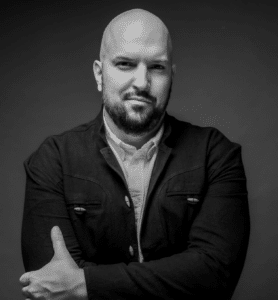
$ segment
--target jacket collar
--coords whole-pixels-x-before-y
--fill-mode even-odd
[[[152,193],[160,175],[166,164],[172,151],[172,146],[174,142],[175,138],[174,134],[171,134],[172,130],[172,124],[176,118],[174,118],[165,113],[164,120],[164,132],[159,144],[158,152],[156,160],[153,171],[153,175],[150,180],[147,198],[149,198]],[[108,164],[122,179],[128,191],[128,187],[122,170],[117,160],[114,156],[111,149],[108,145],[106,138],[105,127],[103,119],[103,104],[101,110],[95,120],[95,128],[98,133],[99,138],[97,138],[98,147],[104,158]]]

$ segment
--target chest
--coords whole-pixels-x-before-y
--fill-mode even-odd
[[[78,239],[90,259],[107,262],[107,257],[111,258],[110,262],[123,261],[129,257],[128,250],[131,244],[136,248],[137,243],[134,207],[128,184],[121,167],[111,152],[104,160],[93,163],[89,166],[80,164],[74,172],[64,174],[64,188],[66,205]],[[142,222],[141,237],[142,251],[148,252],[144,255],[151,259],[152,252],[158,257],[170,254],[178,249],[186,247],[186,237],[191,224],[201,206],[206,184],[206,175],[204,166],[200,164],[185,165],[178,157],[172,158],[168,156],[163,161],[157,157],[150,176],[148,193],[144,210]],[[107,249],[114,249],[113,252]]]

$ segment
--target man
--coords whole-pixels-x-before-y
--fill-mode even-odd
[[[27,271],[20,279],[23,295],[28,299],[141,299],[146,296],[156,299],[230,299],[240,276],[246,253],[249,235],[249,219],[245,173],[242,165],[240,145],[231,142],[214,128],[203,128],[179,121],[166,113],[175,69],[173,62],[171,38],[166,27],[160,19],[149,12],[139,9],[135,9],[121,14],[111,21],[105,30],[102,41],[99,60],[94,61],[94,73],[98,88],[103,98],[103,108],[95,120],[59,135],[48,138],[25,163],[27,181],[22,233],[22,249],[24,264]]]

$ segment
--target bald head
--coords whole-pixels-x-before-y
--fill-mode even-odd
[[[172,62],[172,48],[170,36],[168,30],[163,22],[156,16],[151,13],[141,9],[134,9],[123,13],[112,20],[105,29],[102,40],[100,54],[100,60],[94,60],[93,68],[98,90],[102,93],[102,97],[105,110],[109,116],[110,124],[121,139],[136,146],[141,146],[157,129],[164,116],[170,98],[172,83],[175,71],[175,66]],[[126,138],[133,135],[134,139]]]
[[[130,47],[137,48],[144,46],[152,47],[158,44],[165,48],[168,55],[168,59],[172,60],[172,45],[170,36],[167,28],[163,22],[155,15],[147,11],[140,9],[132,9],[121,14],[114,18],[107,26],[103,34],[100,52],[100,60],[103,62],[108,57],[117,49],[121,48],[122,45],[129,43]],[[144,51],[143,47],[141,51]]]

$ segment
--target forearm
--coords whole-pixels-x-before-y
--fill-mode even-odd
[[[84,268],[89,300],[94,299],[138,299],[148,296],[163,299],[180,299],[184,297],[188,299],[203,299],[209,296],[221,300],[230,298],[236,285],[243,267],[249,236],[249,217],[247,199],[244,195],[238,198],[232,197],[208,197],[201,212],[193,224],[189,235],[188,246],[184,252],[168,257],[154,261],[139,263],[104,265]]]
[[[225,282],[219,275],[212,272],[204,256],[194,253],[186,255],[177,255],[156,261],[141,263],[132,263],[128,265],[122,264],[91,267],[85,268],[85,276],[87,283],[88,296],[90,300],[93,299],[141,299],[148,296],[154,299],[203,299],[204,297],[211,296],[215,299],[227,299],[223,297],[225,290]]]

